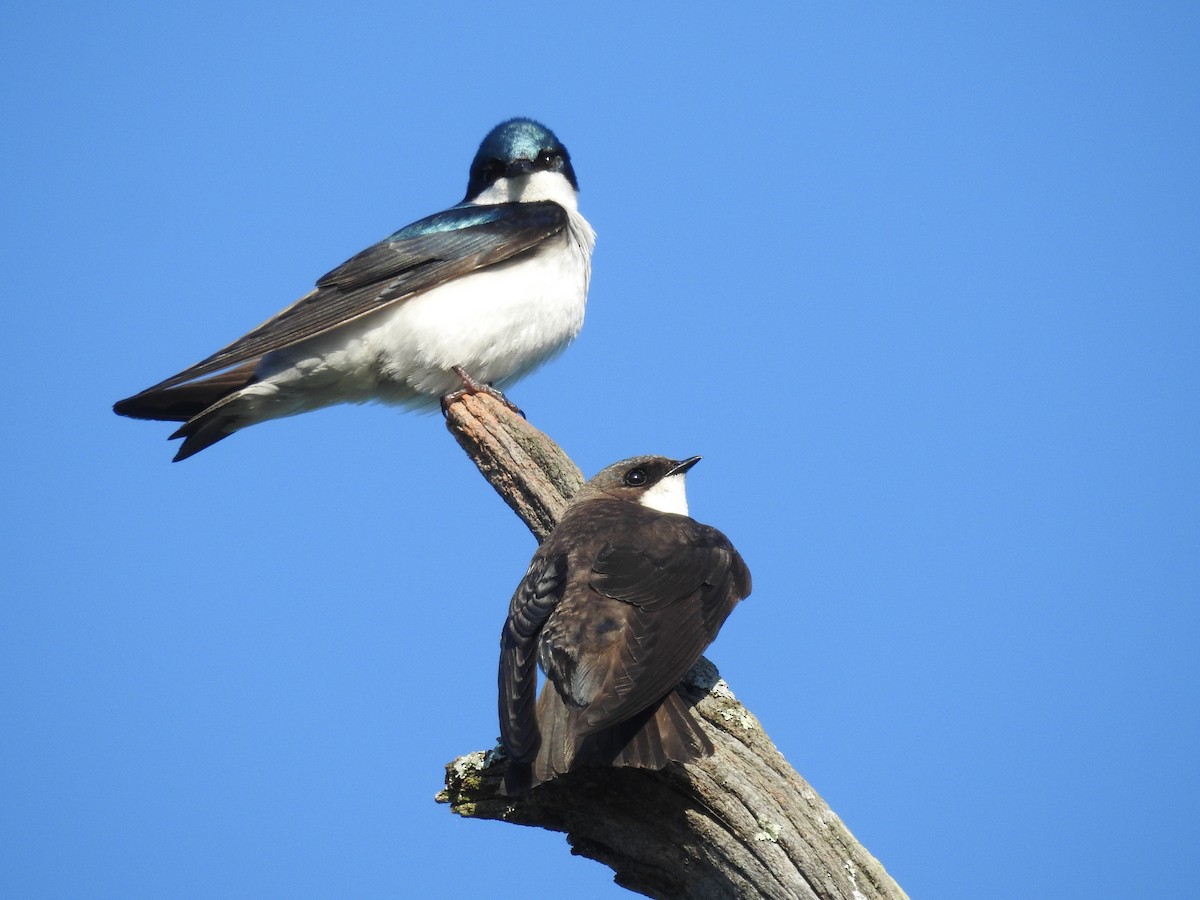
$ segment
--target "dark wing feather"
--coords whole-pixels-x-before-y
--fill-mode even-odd
[[[675,603],[697,590],[723,562],[720,555],[704,547],[686,546],[662,560],[656,559],[639,547],[606,545],[593,564],[591,586],[604,595],[649,610],[660,609]]]
[[[590,731],[605,729],[621,722],[649,707],[671,690],[694,664],[710,641],[703,630],[697,595],[672,606],[669,617],[632,606],[629,623],[623,636],[624,640],[607,661],[607,681],[582,716]]]
[[[225,370],[208,377],[161,390],[151,390],[117,402],[113,408],[117,414],[135,418],[187,422],[212,406],[223,398],[247,386],[254,379],[255,361],[250,361],[242,365]]]
[[[538,751],[539,734],[536,716],[536,670],[538,634],[561,598],[567,575],[567,558],[565,554],[551,555],[536,554],[510,602],[509,612],[501,637],[501,650],[498,676],[501,740],[508,754],[518,762],[531,762]]]
[[[601,660],[579,661],[579,670],[605,668],[603,682],[583,717],[590,729],[601,729],[619,723],[659,700],[677,684],[716,636],[721,625],[737,603],[750,592],[749,572],[740,556],[721,532],[688,519],[678,523],[684,538],[664,559],[655,559],[642,547],[610,546],[603,549],[594,564],[590,586],[600,594],[626,603],[621,638]]]
[[[310,338],[420,292],[529,250],[565,228],[568,213],[555,202],[542,201],[474,207],[456,207],[411,225],[362,252],[321,278],[314,291],[223,349],[191,367],[141,393],[160,390],[251,360]]]

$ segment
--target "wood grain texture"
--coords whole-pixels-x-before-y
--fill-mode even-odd
[[[555,442],[492,396],[480,393],[463,395],[446,410],[446,426],[487,480],[540,541],[550,533],[570,498],[581,487],[585,480],[580,470]]]
[[[464,817],[491,819],[565,832],[574,853],[600,861],[614,869],[616,882],[634,892],[666,900],[767,897],[836,900],[902,900],[907,895],[774,746],[756,717],[740,703],[709,661],[701,659],[684,680],[687,695],[717,751],[712,757],[656,772],[633,769],[593,768],[565,775],[515,798],[500,795],[500,786],[507,762],[500,748],[466,754],[447,765],[445,788],[436,798]],[[447,410],[447,426],[491,484],[542,541],[583,479],[578,469],[555,443],[491,396],[481,394],[462,397]]]

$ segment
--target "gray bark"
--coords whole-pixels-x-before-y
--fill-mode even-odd
[[[507,762],[499,749],[460,756],[446,767],[446,787],[436,797],[459,815],[565,831],[573,852],[602,862],[614,869],[616,882],[634,892],[668,900],[765,897],[834,900],[900,900],[907,896],[775,747],[756,718],[740,704],[712,664],[703,658],[684,681],[716,753],[710,758],[658,772],[630,769],[596,768],[570,773],[516,798],[501,796],[499,788]],[[555,443],[491,396],[466,395],[447,409],[447,426],[496,490],[541,540],[548,534],[570,497],[584,481],[577,467]]]

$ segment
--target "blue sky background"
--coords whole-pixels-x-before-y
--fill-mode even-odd
[[[494,678],[499,625],[535,543],[445,433],[441,420],[376,407],[335,409],[259,426],[175,466],[166,425],[117,419],[109,405],[199,359],[305,293],[318,276],[392,230],[460,199],[477,141],[501,118],[532,114],[553,127],[573,152],[586,215],[600,233],[586,328],[565,356],[515,387],[511,396],[590,473],[632,453],[705,456],[689,481],[693,514],[727,532],[750,562],[756,586],[709,654],[789,759],[914,898],[1174,895],[1198,842],[1200,513],[1200,8],[1191,3],[793,5],[785,12],[726,5],[339,4],[9,4],[0,21],[0,168],[7,318],[1,463],[5,528],[0,645],[0,897],[323,897],[620,896],[603,866],[571,857],[561,835],[459,819],[432,802],[446,761],[495,739]]]

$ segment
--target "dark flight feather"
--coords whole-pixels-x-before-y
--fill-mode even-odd
[[[538,730],[535,718],[535,700],[537,688],[535,638],[560,598],[565,584],[567,561],[564,554],[553,557],[536,555],[510,603],[510,611],[501,639],[501,664],[499,670],[500,719],[508,752],[517,762],[531,762],[538,749]]]
[[[118,413],[142,418],[154,405],[147,396],[240,364],[261,359],[264,355],[296,344],[453,279],[512,258],[535,247],[567,226],[567,211],[551,200],[453,208],[410,225],[347,261],[318,280],[316,289],[234,342],[191,367],[113,406]],[[446,241],[447,233],[453,233],[455,240]]]
[[[134,418],[186,422],[208,409],[224,397],[236,392],[247,386],[253,381],[257,360],[252,361],[205,378],[168,388],[144,392],[114,404],[114,411],[121,415]]]

